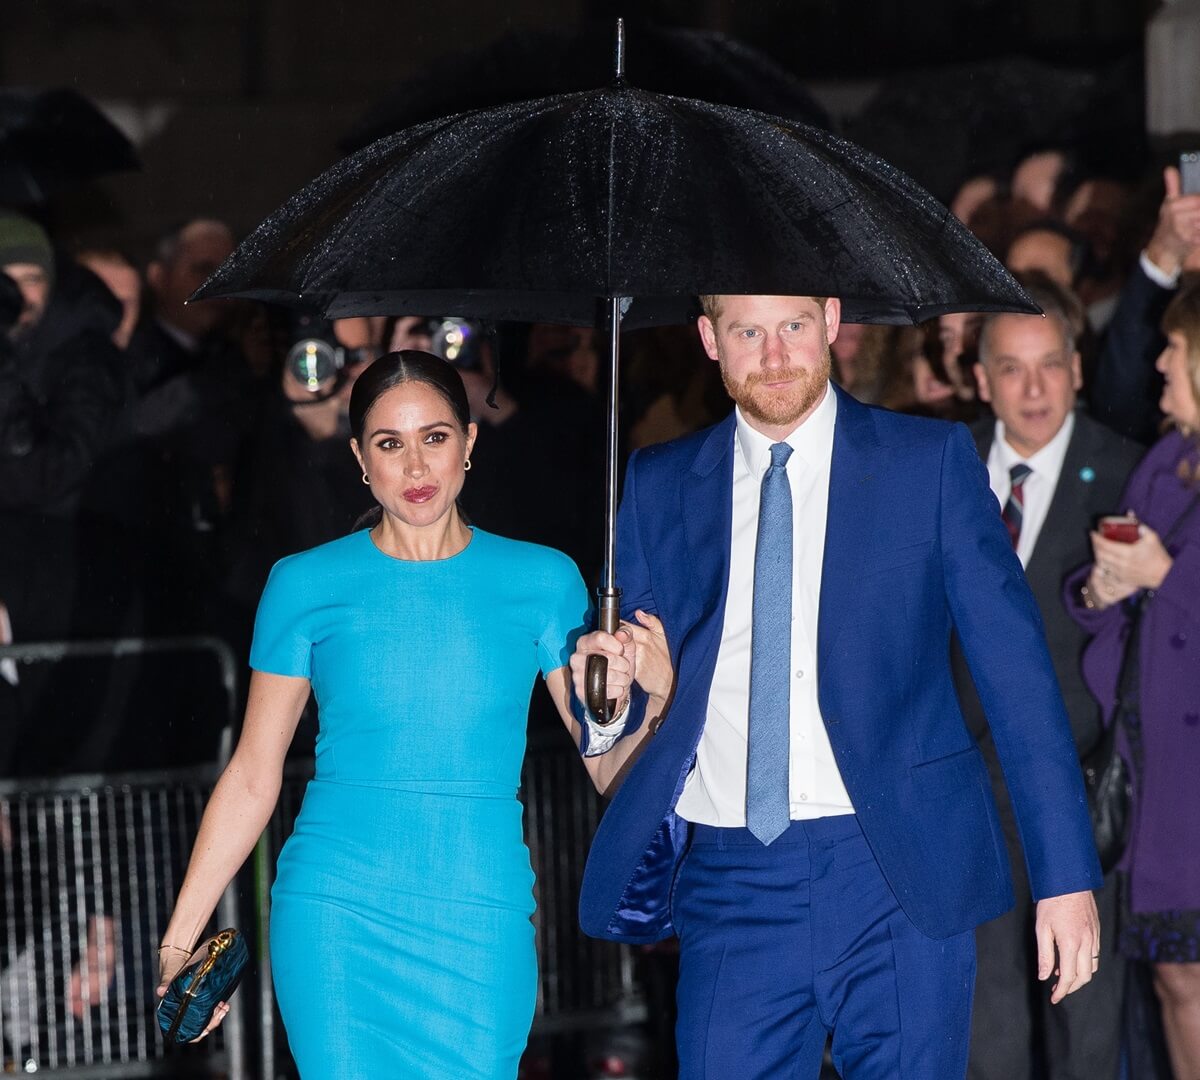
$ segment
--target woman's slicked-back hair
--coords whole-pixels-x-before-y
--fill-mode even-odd
[[[445,399],[461,429],[466,432],[470,423],[470,406],[464,385],[456,369],[440,357],[419,350],[405,350],[386,354],[373,362],[359,375],[352,389],[349,406],[349,420],[353,437],[361,444],[363,440],[366,418],[376,401],[389,390],[404,383],[419,382],[430,386]]]

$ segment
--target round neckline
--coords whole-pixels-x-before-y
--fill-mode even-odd
[[[471,537],[465,546],[459,551],[443,558],[435,559],[406,559],[391,555],[378,546],[372,535],[372,528],[367,528],[362,531],[370,548],[380,557],[391,563],[406,566],[433,566],[450,564],[462,558],[478,544],[476,528],[472,525],[467,525]]]

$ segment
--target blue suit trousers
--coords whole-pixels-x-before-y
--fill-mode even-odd
[[[792,822],[786,832],[766,848],[745,829],[692,825],[690,842],[672,894],[672,918],[681,944],[677,1038],[681,1080],[817,1080],[827,1036],[832,1035],[833,1060],[844,1080],[951,1080],[965,1077],[975,968],[974,932],[934,940],[920,932],[902,911],[880,870],[854,815]]]

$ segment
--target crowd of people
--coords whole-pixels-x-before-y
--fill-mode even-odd
[[[831,346],[835,381],[863,404],[967,423],[1040,612],[1079,758],[1087,758],[1112,724],[1133,774],[1133,826],[1126,851],[1097,894],[1104,932],[1097,975],[1076,994],[1051,1007],[1034,979],[1034,901],[997,747],[957,640],[952,647],[959,701],[991,775],[1018,906],[979,928],[970,1077],[1118,1077],[1130,963],[1152,972],[1174,1074],[1200,1076],[1200,878],[1192,853],[1200,841],[1200,805],[1191,793],[1200,755],[1200,197],[1180,191],[1179,171],[1167,166],[1156,202],[1141,188],[1089,172],[1064,148],[1031,152],[1006,177],[968,177],[949,208],[1017,275],[1046,316],[956,313],[917,327],[842,326]],[[593,332],[552,326],[494,327],[446,321],[454,312],[325,321],[240,302],[186,300],[236,246],[225,223],[200,217],[169,231],[142,263],[116,245],[74,248],[23,210],[0,211],[0,643],[216,635],[248,657],[254,609],[277,560],[352,533],[375,503],[350,410],[356,378],[384,353],[431,349],[457,368],[468,399],[454,429],[474,428],[461,504],[464,520],[501,536],[549,545],[571,555],[589,585],[598,577],[601,536],[602,383]],[[170,669],[120,681],[102,664],[69,681],[35,665],[0,664],[4,727],[0,774],[12,778],[210,759],[223,715],[198,657],[182,657]],[[630,334],[622,434],[626,452],[700,429],[729,412],[719,374],[689,327]],[[1103,515],[1134,515],[1134,534],[1115,540],[1097,525]],[[533,722],[559,722],[544,701]],[[165,729],[161,718],[173,708],[184,723]]]

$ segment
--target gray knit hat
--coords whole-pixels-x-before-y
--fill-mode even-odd
[[[54,277],[54,254],[48,235],[37,223],[19,214],[0,210],[0,267],[13,264],[33,264],[42,268],[50,278]]]

